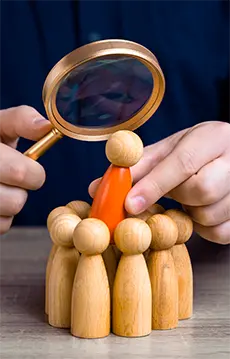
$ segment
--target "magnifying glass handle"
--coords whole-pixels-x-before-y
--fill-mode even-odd
[[[60,132],[55,128],[53,128],[50,132],[41,139],[25,152],[24,153],[25,156],[29,157],[34,160],[36,160],[41,156],[51,147],[60,139],[63,137],[62,133]]]

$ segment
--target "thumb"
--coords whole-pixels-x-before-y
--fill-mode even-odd
[[[47,120],[38,112],[32,107],[26,106],[20,106],[11,108],[0,111],[0,133],[1,141],[7,144],[13,143],[15,141],[20,137],[35,141],[38,140],[50,131],[52,127],[51,123]]]

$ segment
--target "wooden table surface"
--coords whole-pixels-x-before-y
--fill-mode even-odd
[[[46,261],[51,244],[47,231],[43,228],[13,228],[9,233],[1,237],[1,336],[0,359],[64,359],[81,358],[122,359],[151,358],[162,359],[170,358],[219,359],[230,358],[229,326],[230,322],[229,277],[229,246],[218,246],[195,237],[190,241],[189,249],[193,263],[194,275],[194,314],[192,319],[180,322],[178,329],[167,331],[153,331],[151,335],[147,337],[136,339],[123,338],[112,335],[106,338],[97,340],[85,340],[72,337],[67,330],[61,330],[50,327],[45,321],[44,312],[44,285]]]

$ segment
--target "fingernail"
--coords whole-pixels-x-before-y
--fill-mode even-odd
[[[138,214],[144,210],[146,205],[146,201],[144,197],[140,196],[135,196],[137,197],[129,198],[128,201],[129,212],[130,212],[134,214]]]
[[[43,125],[51,123],[47,120],[48,119],[43,118],[36,118],[33,120],[34,124],[39,125]]]

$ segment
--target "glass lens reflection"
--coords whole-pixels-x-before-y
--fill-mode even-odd
[[[62,118],[73,125],[87,127],[111,127],[127,121],[142,108],[149,98],[152,92],[153,86],[153,79],[151,73],[146,66],[134,58],[117,56],[113,58],[102,58],[91,61],[77,67],[65,77],[61,84],[57,93],[56,101],[57,109]]]

